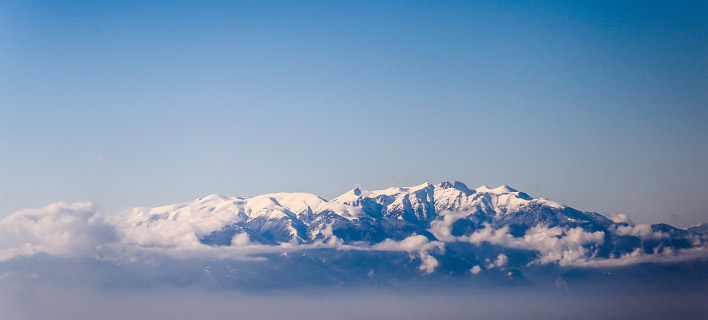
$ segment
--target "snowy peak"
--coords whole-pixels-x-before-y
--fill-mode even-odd
[[[519,191],[506,185],[502,185],[495,188],[490,188],[486,186],[482,186],[474,190],[479,194],[493,195],[496,197],[511,199],[520,199],[529,201],[534,199],[527,194],[523,192],[519,192]]]
[[[472,190],[467,187],[464,183],[457,181],[452,182],[446,181],[437,185],[436,188],[445,189],[455,189],[460,191],[464,193],[469,196],[470,195],[476,192],[474,191],[476,190]]]
[[[213,201],[224,201],[230,199],[231,197],[224,196],[220,194],[216,193],[214,193],[198,199],[194,201],[206,202]]]
[[[477,192],[484,193],[501,194],[510,193],[515,193],[519,191],[517,190],[516,190],[506,185],[503,185],[496,188],[490,188],[486,186],[482,186],[476,189],[475,191]]]
[[[415,186],[408,188],[410,192],[412,192],[435,187],[429,182],[425,182],[425,183]]]
[[[372,192],[361,187],[357,187],[331,200],[331,202],[344,203],[352,203],[362,198],[368,198],[373,196]]]
[[[385,189],[371,191],[372,194],[376,196],[384,195],[388,196],[392,196],[404,194],[408,194],[415,193],[419,191],[428,189],[432,189],[435,187],[430,183],[425,181],[425,183],[418,185],[410,187],[393,187]]]
[[[356,196],[361,196],[364,192],[368,193],[368,191],[363,189],[359,187],[358,187],[350,191]]]
[[[525,194],[505,185],[494,188],[483,186],[473,190],[460,181],[435,184],[425,183],[410,187],[395,187],[372,191],[357,187],[329,201],[310,193],[271,193],[248,198],[230,197],[214,194],[190,202],[154,208],[136,208],[128,222],[142,237],[135,242],[168,245],[175,245],[179,242],[192,243],[196,241],[211,245],[230,245],[235,236],[242,235],[236,243],[242,243],[243,239],[264,244],[293,243],[310,243],[332,239],[349,243],[360,241],[375,242],[387,239],[402,239],[412,235],[424,235],[431,239],[444,235],[466,235],[487,225],[499,227],[506,225],[515,225],[517,230],[538,225],[573,227],[606,224],[603,219],[541,199],[534,199]]]
[[[425,183],[410,187],[391,187],[386,189],[374,190],[369,191],[361,187],[357,187],[333,199],[332,201],[343,203],[348,203],[354,200],[362,198],[374,198],[383,196],[394,197],[417,193],[423,190],[433,191],[436,187],[436,186],[426,181]]]

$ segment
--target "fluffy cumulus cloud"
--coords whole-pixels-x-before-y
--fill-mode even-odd
[[[488,259],[490,258],[485,259],[484,268],[486,270],[488,270],[496,268],[501,269],[505,268],[508,264],[508,256],[502,253],[501,253],[494,259]],[[482,271],[482,267],[480,265],[476,265],[469,270],[473,274],[477,274]]]
[[[439,265],[438,260],[429,253],[435,251],[442,253],[444,252],[444,243],[437,241],[429,241],[427,237],[420,235],[414,235],[399,241],[395,241],[391,239],[388,239],[371,247],[375,250],[388,251],[403,251],[413,253],[417,253],[422,261],[419,267],[420,270],[427,274],[432,273]]]
[[[476,244],[485,242],[509,248],[525,249],[539,252],[539,257],[531,264],[543,264],[556,263],[562,266],[597,267],[613,267],[652,262],[676,262],[687,261],[708,256],[708,247],[704,246],[702,238],[697,235],[690,235],[686,238],[696,247],[684,249],[673,249],[669,247],[656,248],[653,252],[646,252],[640,248],[615,258],[597,258],[597,248],[604,243],[605,233],[602,231],[588,232],[579,227],[567,229],[556,227],[550,228],[540,225],[530,228],[523,237],[515,237],[509,233],[509,227],[504,227],[496,229],[486,224],[485,227],[468,236],[456,237],[457,241],[464,241]],[[623,225],[609,230],[619,236],[634,236],[643,240],[660,239],[669,237],[667,233],[653,231],[650,225],[643,225]],[[488,269],[499,267],[508,263],[508,258],[500,256],[495,260],[486,259],[484,268]],[[475,274],[483,270],[481,266],[476,266],[470,271]]]
[[[391,239],[387,239],[380,243],[373,246],[374,250],[393,251],[404,251],[411,252],[423,250],[428,250],[434,248],[442,248],[444,247],[442,243],[437,241],[431,242],[425,236],[421,235],[414,235],[404,239],[400,241],[396,241]]]
[[[430,230],[429,231],[436,236],[439,240],[448,242],[451,241],[456,241],[456,237],[452,235],[452,225],[457,221],[470,215],[474,213],[474,211],[463,210],[461,211],[442,211],[438,219],[431,222]]]
[[[244,246],[250,244],[250,237],[245,233],[239,233],[234,236],[231,242],[232,246]]]
[[[434,272],[434,270],[438,267],[439,263],[437,259],[436,259],[432,256],[426,253],[421,253],[421,258],[422,262],[420,266],[419,267],[420,270],[427,274]]]
[[[667,238],[669,235],[665,233],[657,231],[653,231],[651,226],[646,224],[640,224],[636,225],[624,225],[616,227],[615,231],[617,235],[624,236],[633,236],[638,237],[643,240]]]
[[[509,228],[505,226],[496,230],[487,224],[483,229],[479,230],[468,236],[458,238],[461,240],[476,244],[486,242],[510,248],[534,250],[539,252],[541,257],[535,262],[540,264],[555,263],[562,265],[571,265],[580,260],[585,260],[594,257],[594,253],[586,247],[594,244],[599,245],[604,242],[604,232],[600,231],[594,232],[586,232],[580,227],[565,230],[559,227],[549,228],[543,225],[538,225],[529,229],[523,237],[515,237],[509,233]],[[506,259],[498,258],[497,261],[506,264]],[[490,266],[497,266],[497,262],[493,262]]]
[[[136,208],[131,211],[116,215],[109,219],[112,224],[116,225],[122,242],[139,246],[158,247],[196,248],[204,246],[198,241],[197,233],[204,233],[198,219],[189,223],[179,221],[173,217],[159,220],[159,223],[146,223],[135,218],[150,215],[150,209],[146,208]]]
[[[476,266],[473,266],[470,270],[471,273],[475,275],[481,272],[482,269],[481,268],[479,265],[474,265]]]
[[[503,253],[498,255],[497,260],[496,258],[493,264],[494,267],[502,268],[506,266],[508,263],[508,257],[504,254]]]
[[[489,270],[497,268],[498,269],[504,269],[509,264],[508,256],[502,253],[500,253],[496,258],[490,259],[489,258],[485,259],[483,266],[481,265],[475,265],[468,271],[473,275],[479,274],[483,270]]]
[[[69,204],[61,202],[37,209],[26,209],[17,212],[0,221],[3,247],[0,248],[0,260],[6,260],[19,255],[31,255],[37,253],[45,253],[54,255],[65,256],[98,254],[105,245],[117,242],[115,227],[105,223],[103,219],[95,214],[94,207],[89,203],[77,203]]]

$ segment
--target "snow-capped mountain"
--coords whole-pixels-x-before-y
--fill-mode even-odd
[[[503,230],[508,242],[517,239],[524,239],[541,228],[560,238],[570,235],[572,231],[593,239],[592,255],[596,257],[612,257],[630,253],[637,249],[660,251],[666,248],[688,248],[700,243],[702,238],[699,234],[665,225],[637,226],[615,222],[597,213],[580,211],[543,198],[537,199],[507,186],[492,188],[483,186],[473,190],[458,181],[435,184],[426,183],[411,187],[396,187],[380,190],[369,190],[357,187],[329,201],[308,193],[275,193],[246,198],[211,195],[191,202],[154,208],[135,208],[122,229],[124,240],[142,245],[161,246],[232,246],[252,243],[269,245],[292,244],[313,244],[339,241],[344,244],[364,244],[374,245],[388,240],[399,241],[416,235],[425,237],[430,241],[450,242],[478,237],[483,230]],[[579,246],[590,245],[581,241]]]
[[[137,239],[141,243],[165,243],[187,241],[210,235],[214,244],[230,244],[232,235],[243,233],[249,236],[245,239],[266,244],[275,244],[284,242],[297,243],[307,242],[316,237],[316,231],[311,228],[321,219],[336,211],[333,219],[346,221],[355,220],[363,214],[362,209],[333,202],[329,202],[315,195],[306,193],[274,193],[249,198],[227,197],[215,194],[187,203],[151,208],[135,208],[132,215],[126,222],[135,228],[144,228],[154,231],[155,238]],[[223,233],[232,234],[225,239]]]
[[[645,225],[631,223],[629,219],[611,220],[597,213],[580,211],[543,198],[535,198],[507,186],[469,188],[459,181],[375,190],[355,188],[329,201],[310,193],[274,193],[251,197],[228,197],[214,194],[189,202],[152,208],[135,208],[123,214],[101,217],[90,203],[55,203],[44,208],[19,211],[0,221],[0,236],[15,235],[7,248],[0,248],[0,271],[29,278],[38,271],[32,266],[51,265],[52,272],[62,264],[67,272],[75,269],[71,257],[105,266],[101,281],[113,281],[118,273],[125,281],[158,283],[165,279],[172,283],[192,282],[231,287],[271,287],[319,284],[327,285],[396,283],[413,279],[444,279],[456,282],[504,284],[557,283],[557,277],[565,278],[566,266],[583,268],[633,266],[649,263],[697,262],[696,271],[708,262],[708,234],[699,226],[682,230],[665,224]]]

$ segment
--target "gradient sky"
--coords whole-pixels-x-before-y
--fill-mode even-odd
[[[507,184],[536,197],[546,197],[582,210],[629,214],[635,222],[689,225],[708,221],[708,18],[708,1],[590,1],[501,3],[482,1],[379,1],[225,2],[1,1],[0,6],[0,218],[22,208],[43,206],[56,201],[93,201],[105,214],[134,206],[152,206],[187,201],[212,193],[244,197],[275,191],[307,191],[329,199],[359,185],[372,189],[460,179],[471,187]]]

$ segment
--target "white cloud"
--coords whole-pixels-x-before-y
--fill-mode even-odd
[[[429,231],[438,239],[442,241],[456,241],[456,237],[452,236],[451,230],[453,223],[474,213],[473,211],[468,211],[465,210],[461,211],[442,211],[436,220],[431,222],[431,225]]]
[[[670,236],[667,234],[659,231],[655,232],[652,229],[651,225],[643,224],[636,225],[620,226],[616,228],[616,234],[622,236],[634,236],[638,237],[643,240],[654,239],[668,238]]]
[[[633,226],[632,225],[626,226],[620,226],[616,228],[616,233],[621,236],[629,235],[638,237],[644,239],[652,237],[653,232],[650,225],[641,224]]]
[[[231,242],[232,247],[233,246],[242,246],[250,244],[250,238],[247,233],[243,232],[244,233],[239,233],[234,236]]]
[[[5,236],[4,247],[0,248],[0,260],[6,260],[18,255],[29,255],[37,253],[46,253],[54,255],[67,256],[97,253],[103,244],[114,243],[117,239],[114,227],[104,223],[103,219],[95,214],[95,208],[88,202],[68,204],[61,202],[37,209],[26,209],[17,212],[0,221],[0,228]]]
[[[506,266],[508,263],[508,257],[502,253],[498,256],[494,263],[495,267],[501,268]]]
[[[708,248],[701,247],[679,250],[665,248],[660,252],[647,253],[637,249],[618,258],[600,259],[595,257],[596,252],[587,249],[586,245],[596,244],[603,245],[605,233],[601,231],[593,232],[586,232],[581,227],[564,230],[559,227],[547,228],[541,224],[529,229],[523,237],[514,237],[508,233],[508,227],[494,229],[487,224],[485,227],[466,237],[458,237],[459,240],[477,244],[487,242],[505,247],[525,249],[538,251],[541,255],[534,263],[542,264],[557,263],[562,266],[601,267],[623,266],[640,263],[651,262],[676,262],[708,257]],[[665,233],[653,232],[650,225],[620,226],[615,232],[622,235],[632,235],[645,239],[667,237]],[[509,260],[498,257],[494,262],[488,261],[486,268],[499,267],[500,263]]]
[[[687,261],[698,259],[704,259],[708,258],[708,248],[704,247],[696,247],[692,248],[679,250],[668,249],[670,250],[665,250],[661,253],[655,253],[649,254],[644,252],[639,248],[618,258],[604,259],[580,260],[575,262],[573,265],[583,267],[618,267],[642,263],[671,263]]]
[[[414,235],[406,238],[400,241],[396,241],[391,239],[387,239],[380,243],[373,246],[374,250],[397,251],[406,251],[410,252],[422,250],[431,243],[429,241],[425,236],[421,235]]]
[[[419,267],[420,270],[427,274],[433,273],[439,264],[439,262],[433,257],[426,252],[422,251],[421,252],[420,251],[422,263]]]
[[[514,237],[509,232],[509,227],[507,226],[497,229],[492,228],[489,224],[485,224],[483,229],[478,230],[469,236],[460,238],[473,243],[478,244],[482,242],[488,242],[494,244],[499,244],[501,245],[512,242],[514,241]]]
[[[481,267],[478,265],[476,265],[474,266],[470,269],[471,274],[472,273],[473,274],[477,274],[481,272]]]
[[[438,250],[439,251],[444,251],[444,243],[437,241],[429,241],[425,236],[419,235],[412,235],[400,241],[395,241],[391,239],[387,239],[380,243],[373,246],[371,249],[385,251],[394,251],[417,252],[422,260],[421,266],[418,266],[420,270],[427,274],[432,273],[440,263],[434,257],[429,254],[430,251]]]
[[[529,229],[523,237],[515,237],[509,233],[509,228],[505,226],[499,229],[495,229],[489,225],[485,225],[484,229],[478,230],[469,236],[458,238],[461,240],[476,244],[487,242],[505,247],[525,249],[538,251],[541,256],[534,262],[539,264],[556,263],[563,265],[569,265],[578,260],[592,258],[593,253],[588,251],[584,246],[592,243],[601,244],[604,242],[604,232],[600,231],[590,233],[585,231],[581,228],[576,228],[564,230],[559,227],[549,228],[543,225],[538,225]]]
[[[624,214],[612,214],[608,216],[609,219],[616,223],[621,223],[623,222],[632,225],[633,223],[631,219],[628,215]]]
[[[497,257],[493,262],[489,259],[485,260],[486,264],[485,268],[488,269],[498,268],[502,268],[506,266],[508,263],[508,258],[505,254],[501,253]]]
[[[214,221],[207,221],[207,215],[201,212],[196,212],[190,208],[177,208],[185,212],[174,213],[169,219],[160,219],[155,223],[145,223],[155,216],[161,214],[167,214],[160,211],[170,211],[164,207],[151,209],[147,208],[136,208],[111,217],[110,221],[117,227],[122,243],[140,246],[156,247],[202,248],[207,246],[199,242],[198,234],[207,234],[223,226],[226,222],[220,220],[227,220],[214,214]]]

